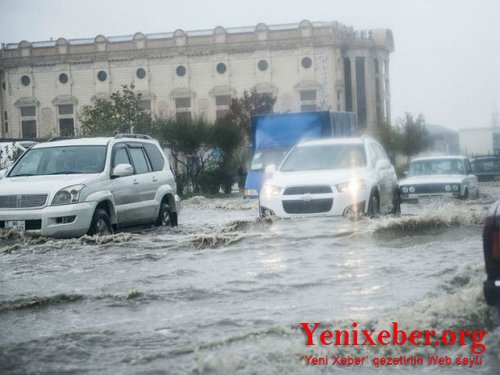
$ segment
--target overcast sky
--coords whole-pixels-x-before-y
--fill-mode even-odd
[[[257,25],[260,21],[268,24],[295,23],[305,19],[312,21],[338,21],[356,29],[389,28],[393,31],[396,50],[391,56],[390,70],[393,118],[401,117],[405,112],[422,113],[428,122],[454,128],[491,126],[493,112],[500,109],[500,1],[494,0],[282,0],[157,0],[0,0],[0,42],[38,41],[61,37],[75,38],[132,34],[138,31],[146,33],[174,31],[179,28],[186,30],[211,29],[219,25],[228,27]]]

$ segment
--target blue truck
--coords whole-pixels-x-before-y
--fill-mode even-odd
[[[355,114],[350,112],[340,112],[318,111],[316,112],[282,113],[278,114],[265,114],[252,116],[251,120],[252,130],[252,152],[253,156],[250,168],[247,174],[244,191],[244,198],[258,198],[266,166],[273,164],[278,166],[288,151],[302,139],[306,139],[326,137],[347,137],[355,135]]]

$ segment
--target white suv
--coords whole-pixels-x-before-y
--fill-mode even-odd
[[[349,216],[364,213],[374,217],[381,212],[399,213],[400,202],[395,171],[383,147],[376,141],[368,137],[356,138],[333,138],[301,142],[290,151],[277,170],[275,166],[268,166],[263,186],[260,192],[259,201],[260,216],[275,215],[283,217],[303,216],[307,214],[326,215],[344,215]]]
[[[177,225],[177,219],[180,207],[180,200],[176,193],[176,184],[166,157],[157,141],[148,136],[125,134],[110,138],[86,138],[50,141],[36,145],[24,153],[0,182],[0,228],[34,232],[47,236],[64,237],[79,236],[85,234],[106,234],[122,227],[152,223],[159,225]]]

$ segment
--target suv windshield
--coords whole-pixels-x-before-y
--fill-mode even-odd
[[[251,166],[251,170],[262,170],[267,166],[272,164],[279,165],[289,149],[282,148],[284,149],[279,149],[275,150],[271,149],[267,149],[257,150],[253,158]]]
[[[102,145],[89,145],[87,146],[67,146],[55,147],[37,148],[28,150],[10,172],[8,177],[42,175],[71,174],[84,174],[99,173],[104,170],[106,151],[106,146]]]
[[[463,162],[461,159],[436,159],[432,160],[423,160],[413,161],[411,164],[408,175],[410,176],[433,175],[465,174]]]
[[[351,144],[347,145],[341,144],[335,144],[333,145],[323,145],[301,146],[296,147],[289,155],[283,163],[280,169],[282,171],[296,171],[315,170],[342,169],[357,168],[366,166],[366,158],[364,145],[360,144]]]

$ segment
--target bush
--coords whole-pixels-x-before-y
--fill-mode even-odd
[[[221,176],[222,174],[220,169],[214,169],[212,170],[205,170],[200,173],[199,180],[200,189],[202,193],[207,194],[217,194],[220,188],[222,179]]]

